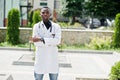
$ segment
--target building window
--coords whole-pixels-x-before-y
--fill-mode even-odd
[[[42,2],[41,1],[40,6],[47,6],[47,3]]]
[[[60,9],[62,5],[61,2],[56,0],[54,4],[54,8],[56,9]]]

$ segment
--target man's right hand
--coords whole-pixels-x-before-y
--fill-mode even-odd
[[[41,39],[37,37],[30,37],[30,41],[35,42],[41,41]]]

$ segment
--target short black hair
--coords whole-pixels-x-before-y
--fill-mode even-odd
[[[45,6],[41,8],[42,11],[43,8],[47,8],[51,14],[51,9],[49,7]]]
[[[51,9],[49,7],[45,6],[40,9],[46,8]]]

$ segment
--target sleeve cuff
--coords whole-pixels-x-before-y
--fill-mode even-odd
[[[45,45],[45,41],[44,38],[41,38],[41,40]]]

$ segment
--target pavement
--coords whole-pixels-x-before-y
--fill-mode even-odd
[[[58,80],[108,80],[110,71],[111,70],[111,66],[113,66],[115,62],[119,61],[120,59],[120,54],[116,52],[105,51],[101,51],[79,50],[78,51],[72,50],[61,50],[63,51],[59,51],[59,64],[60,68],[59,78]],[[33,67],[34,62],[33,57],[34,59],[34,52],[26,49],[13,49],[9,48],[5,49],[6,48],[0,48],[0,80],[34,80],[33,71],[34,73],[34,65]],[[45,80],[49,80],[48,74],[45,74],[44,79]],[[4,75],[10,75],[9,77],[13,76],[9,79],[2,78],[7,76]]]

